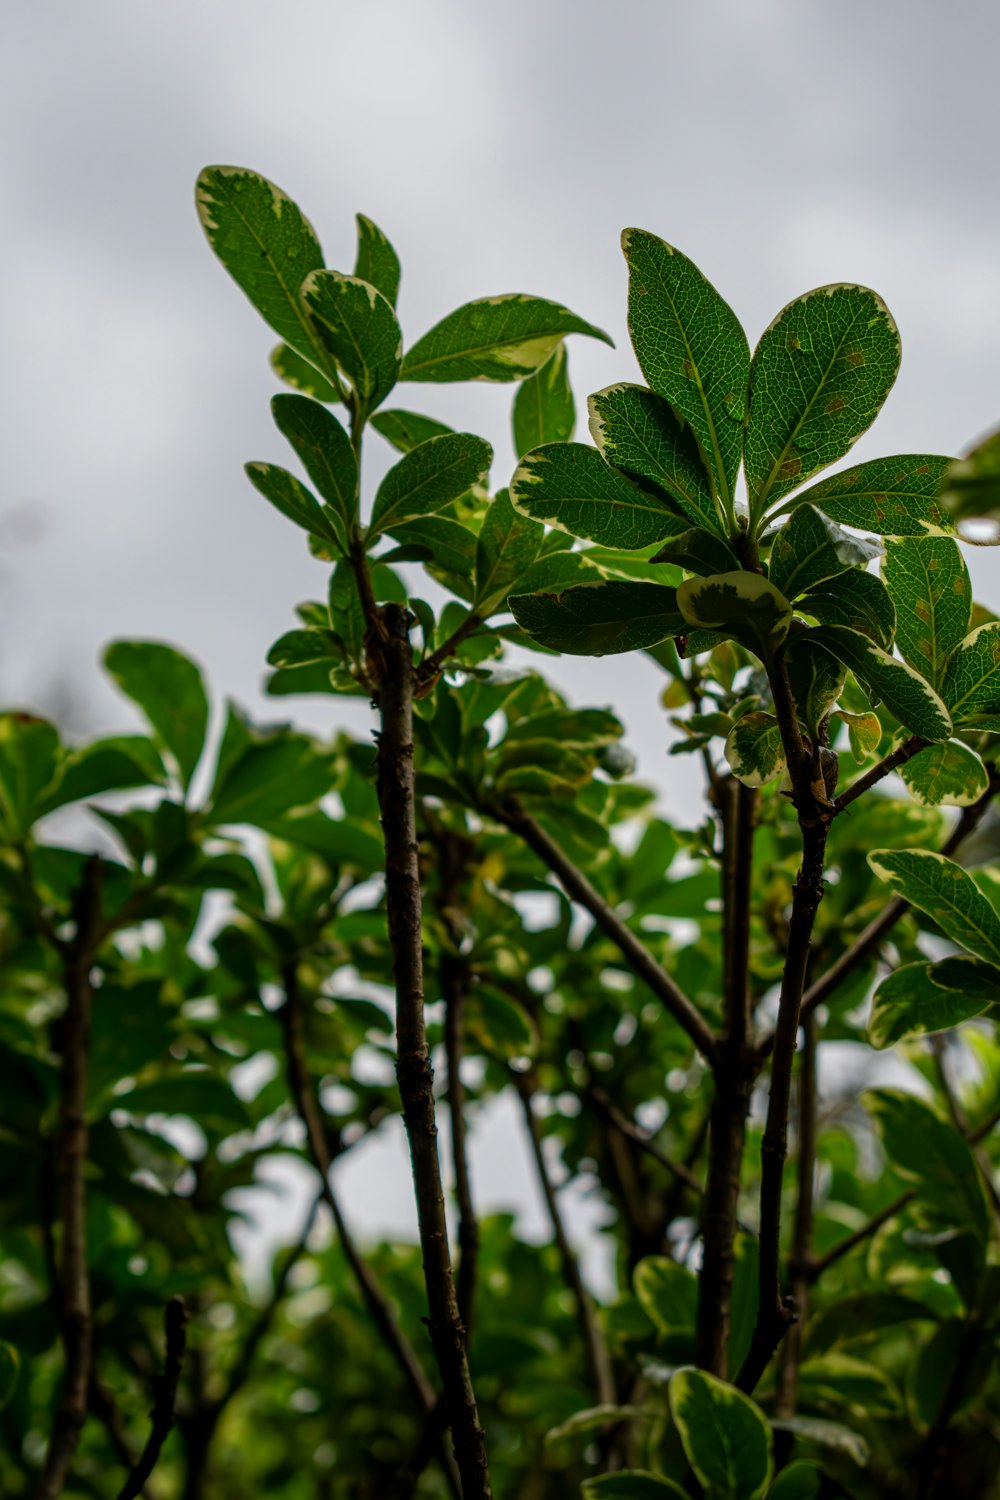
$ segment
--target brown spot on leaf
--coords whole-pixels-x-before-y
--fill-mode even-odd
[[[865,358],[863,353],[859,350],[850,350],[845,353],[844,358],[846,363],[853,368],[859,367],[865,365]]]
[[[786,342],[786,346],[788,350],[796,351],[801,349],[801,344],[797,335],[793,334],[789,334]]]
[[[802,467],[801,459],[795,456],[791,456],[782,463],[778,471],[778,480],[783,481],[792,479],[796,477],[801,473]]]
[[[833,397],[827,403],[824,408],[825,413],[832,414],[837,412],[844,408],[845,403],[843,399],[839,397]]]
[[[914,607],[914,612],[923,621],[927,622],[930,617],[930,608],[925,600],[918,600]]]
[[[693,380],[697,377],[695,367],[691,360],[685,359],[683,366],[682,373],[686,379]]]

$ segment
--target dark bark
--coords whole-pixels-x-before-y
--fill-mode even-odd
[[[727,1372],[739,1190],[746,1126],[753,1086],[759,1066],[751,1047],[751,1000],[749,984],[749,949],[753,837],[757,794],[731,777],[718,783],[723,840],[723,988],[725,1031],[718,1043],[714,1066],[714,1098],[710,1120],[708,1172],[702,1207],[703,1262],[700,1275],[695,1358],[699,1367],[724,1378]]]
[[[499,809],[490,809],[500,820],[523,840],[556,875],[569,896],[589,911],[599,928],[615,943],[636,974],[652,991],[687,1034],[699,1051],[710,1061],[714,1059],[716,1039],[711,1029],[676,983],[655,959],[646,946],[617,915],[539,824],[511,798]]]
[[[851,803],[925,748],[929,742],[915,735],[910,737],[854,782],[841,794],[835,798],[834,807],[837,813],[844,811]]]
[[[817,1137],[817,1102],[818,1024],[813,1015],[803,1022],[804,1044],[800,1062],[798,1101],[798,1182],[791,1262],[791,1294],[795,1307],[797,1320],[790,1330],[783,1345],[775,1407],[776,1416],[787,1417],[795,1414],[798,1395],[798,1373],[801,1356],[803,1326],[808,1313],[812,1243]]]
[[[595,1398],[597,1405],[613,1405],[617,1399],[609,1352],[597,1319],[593,1302],[583,1280],[578,1259],[568,1238],[554,1187],[545,1160],[541,1135],[532,1102],[535,1089],[531,1075],[515,1074],[515,1081],[523,1109],[531,1149],[561,1262],[563,1278],[573,1295],[576,1304],[577,1318]]]
[[[87,1257],[85,1168],[88,1145],[88,1130],[85,1111],[93,994],[91,974],[100,922],[101,862],[95,855],[87,861],[74,903],[74,937],[59,949],[63,954],[66,1008],[60,1024],[60,1093],[56,1172],[61,1238],[58,1261],[60,1322],[65,1359],[63,1386],[54,1420],[44,1469],[36,1500],[54,1500],[62,1493],[87,1414],[91,1376],[93,1330]]]
[[[383,633],[378,694],[381,728],[378,736],[377,789],[385,847],[386,898],[397,1000],[397,1075],[410,1151],[429,1312],[429,1332],[443,1383],[464,1500],[489,1500],[491,1492],[485,1443],[467,1359],[465,1331],[460,1314],[451,1265],[437,1139],[432,1067],[427,1042],[424,1009],[422,934],[422,904],[415,819],[412,718],[415,677],[408,633],[409,613],[401,606],[387,605],[382,608]]]
[[[461,1078],[461,1064],[463,1053],[464,1009],[468,983],[468,970],[461,958],[445,953],[441,965],[441,979],[445,1008],[445,1044],[448,1074],[447,1095],[451,1125],[452,1162],[459,1215],[458,1240],[460,1255],[457,1284],[457,1294],[459,1310],[466,1332],[466,1346],[471,1342],[475,1303],[479,1246],[479,1227],[474,1205],[468,1161],[464,1087]]]
[[[168,1302],[164,1317],[165,1339],[165,1354],[163,1374],[157,1380],[150,1433],[143,1451],[118,1495],[118,1500],[137,1500],[154,1469],[165,1441],[174,1424],[176,1399],[186,1342],[187,1309],[183,1299],[177,1295]]]

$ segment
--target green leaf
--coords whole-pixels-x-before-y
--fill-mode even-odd
[[[560,592],[569,587],[581,584],[599,582],[606,576],[602,570],[594,566],[582,551],[564,551],[543,553],[515,580],[519,593]],[[504,594],[509,594],[513,584],[508,584]],[[668,579],[672,570],[667,570]]]
[[[387,238],[373,222],[362,214],[356,214],[358,242],[354,276],[358,279],[373,286],[395,308],[400,278],[400,263],[397,255]]]
[[[318,750],[314,742],[304,736],[289,734],[272,740],[253,744],[229,766],[205,816],[210,826],[257,823],[283,816],[292,809],[313,804],[331,790],[333,781],[332,756]]]
[[[152,1114],[185,1115],[199,1123],[239,1129],[246,1128],[250,1124],[245,1105],[222,1078],[205,1069],[185,1071],[153,1082],[138,1085],[127,1092],[115,1095],[115,1106],[138,1116]]]
[[[956,723],[961,724],[975,715],[996,714],[1000,708],[1000,622],[987,622],[972,631],[954,650],[946,665],[941,684],[941,693]]]
[[[288,471],[279,466],[258,462],[245,464],[245,471],[252,484],[280,513],[311,535],[340,547],[340,523],[336,517],[329,515],[310,490]]]
[[[881,579],[872,573],[853,570],[807,591],[798,602],[798,609],[823,624],[842,625],[866,636],[889,651],[895,637],[896,615],[892,600]]]
[[[876,707],[878,702],[884,702],[891,713],[912,733],[933,742],[948,738],[952,731],[951,719],[940,697],[912,668],[890,655],[872,640],[858,632],[842,625],[822,625],[811,631],[812,639],[825,647],[854,673]]]
[[[666,1334],[693,1333],[697,1317],[698,1283],[694,1274],[670,1258],[663,1256],[647,1256],[639,1262],[633,1275],[633,1284],[636,1296],[650,1319],[659,1330]]]
[[[796,509],[773,543],[768,570],[769,579],[790,600],[794,600],[810,589],[851,569],[864,568],[867,562],[881,554],[881,546],[849,535],[812,505],[802,505]]]
[[[941,504],[950,522],[954,523],[979,518],[989,518],[995,522],[1000,508],[1000,431],[995,431],[978,443],[962,458],[947,463],[947,470],[941,496]]]
[[[697,629],[722,633],[735,639],[766,659],[786,635],[792,618],[791,604],[778,589],[760,574],[737,570],[732,572],[685,580],[677,589],[677,604],[688,625]]]
[[[492,1056],[507,1061],[517,1058],[533,1056],[538,1047],[538,1031],[528,1011],[517,1002],[484,984],[477,984],[471,990],[466,1000],[465,1021],[470,1044]]]
[[[916,1364],[911,1366],[908,1387],[911,1408],[920,1423],[929,1428],[939,1421],[948,1402],[946,1422],[959,1421],[981,1397],[995,1370],[995,1352],[990,1339],[975,1339],[970,1352],[968,1321],[961,1318],[952,1318],[941,1323],[920,1351]],[[957,1391],[954,1383],[957,1376],[959,1381]]]
[[[820,724],[832,710],[844,687],[847,670],[807,633],[795,637],[788,643],[785,653],[786,669],[799,716],[814,744],[820,741]]]
[[[725,757],[734,775],[747,786],[759,787],[774,779],[785,770],[786,760],[777,719],[771,713],[751,712],[743,716],[730,731],[725,743]]]
[[[772,1427],[777,1432],[787,1432],[804,1441],[811,1442],[846,1456],[861,1469],[868,1465],[869,1458],[869,1448],[865,1439],[850,1428],[840,1423],[812,1416],[797,1416],[772,1420]]]
[[[260,313],[285,342],[324,372],[333,373],[331,358],[311,326],[298,295],[305,276],[324,265],[322,252],[313,228],[297,206],[275,184],[248,169],[216,165],[202,170],[196,184],[196,210],[215,254]]]
[[[575,586],[562,592],[510,596],[508,603],[516,621],[526,632],[551,650],[572,654],[598,656],[642,649],[683,631],[684,621],[677,608],[675,589],[653,584],[612,581]]]
[[[152,741],[145,736],[118,736],[93,742],[71,753],[62,763],[55,781],[47,790],[41,810],[47,813],[71,803],[99,795],[108,791],[164,783],[166,774],[161,758]]]
[[[868,862],[875,873],[914,906],[931,916],[947,937],[988,963],[1000,966],[1000,918],[967,872],[955,862],[938,853],[924,850],[896,850],[878,849],[869,853]]]
[[[642,1407],[604,1404],[578,1411],[565,1421],[550,1429],[545,1436],[546,1444],[555,1443],[619,1424],[626,1421],[650,1421],[653,1413]]]
[[[504,605],[512,586],[517,583],[536,559],[544,537],[544,528],[513,507],[508,490],[501,490],[490,504],[482,524],[476,549],[474,606],[485,617]]]
[[[154,730],[154,736],[176,761],[184,787],[188,786],[203,750],[209,717],[209,703],[201,673],[194,662],[166,644],[149,641],[117,641],[108,646],[104,658],[105,666],[123,692],[137,704]]]
[[[637,488],[608,465],[597,450],[581,443],[549,444],[526,454],[511,480],[510,493],[515,507],[527,516],[568,533],[615,548],[638,550],[687,529],[687,524],[664,500]]]
[[[734,313],[694,264],[673,247],[646,231],[627,229],[622,234],[622,248],[629,267],[629,328],[636,357],[648,386],[668,401],[678,416],[691,426],[723,502],[729,506],[741,457],[750,363],[749,342]]]
[[[384,845],[378,835],[342,818],[334,819],[321,812],[308,812],[261,820],[259,824],[263,831],[273,838],[302,847],[318,855],[333,866],[350,865],[357,867],[366,874],[378,874],[384,867]]]
[[[845,1341],[868,1340],[883,1329],[909,1322],[937,1322],[939,1314],[925,1303],[896,1292],[876,1290],[855,1293],[839,1297],[809,1321],[806,1333],[806,1348],[810,1356],[817,1352],[823,1352]]]
[[[400,452],[407,453],[431,438],[450,434],[454,430],[444,424],[426,416],[394,408],[377,412],[371,419],[371,426]]]
[[[973,958],[957,957],[942,962],[908,964],[894,971],[877,987],[868,1024],[868,1041],[877,1050],[882,1050],[910,1037],[931,1034],[947,1030],[981,1013],[991,1005],[1000,1002],[1000,972]]]
[[[840,709],[836,715],[847,725],[851,752],[860,765],[875,759],[882,736],[882,726],[877,716],[872,712],[857,714]]]
[[[470,380],[510,381],[524,380],[544,365],[566,334],[581,333],[611,344],[609,336],[555,302],[519,294],[505,294],[468,303],[442,319],[409,350],[403,362],[401,380],[447,382]]]
[[[459,578],[472,579],[477,546],[477,535],[459,522],[434,514],[387,527],[387,531],[401,546],[413,555],[423,554],[429,569],[436,575],[442,573]],[[379,555],[387,560],[393,559],[394,552]]]
[[[807,503],[815,505],[836,522],[889,537],[920,537],[937,534],[949,534],[953,527],[939,498],[942,485],[951,460],[933,455],[900,455],[869,461],[831,476],[790,501],[789,505]]]
[[[877,1416],[888,1416],[898,1412],[901,1405],[899,1394],[888,1375],[871,1363],[839,1351],[832,1351],[818,1358],[807,1358],[800,1367],[799,1376],[802,1402],[804,1406],[840,1407]]]
[[[939,689],[949,655],[964,639],[969,629],[972,603],[972,589],[968,571],[957,543],[947,536],[888,541],[881,572],[896,609],[896,643],[903,658],[935,687]]]
[[[750,413],[745,444],[745,464],[752,514],[757,515],[821,469],[841,458],[874,421],[897,375],[900,361],[900,342],[897,328],[883,301],[870,288],[834,284],[810,292],[787,305],[766,330],[754,354],[750,374]]]
[[[622,1470],[616,1473],[602,1475],[584,1480],[581,1489],[584,1500],[685,1500],[686,1492],[672,1481],[647,1471],[635,1470]]]
[[[926,748],[899,768],[899,772],[912,797],[923,806],[968,806],[978,801],[989,790],[989,775],[979,755],[960,740],[952,738]]]
[[[733,1281],[730,1339],[727,1363],[727,1374],[730,1381],[734,1381],[750,1349],[759,1308],[759,1265],[760,1261],[759,1242],[755,1236],[740,1232],[735,1239],[735,1259]]]
[[[823,1479],[822,1470],[812,1462],[796,1462],[785,1468],[767,1493],[767,1500],[819,1500]]]
[[[392,306],[376,289],[366,282],[331,271],[312,271],[303,282],[300,295],[317,338],[351,380],[361,402],[364,416],[374,410],[386,397],[398,380],[402,355],[402,337]]]
[[[977,1165],[968,1145],[953,1128],[912,1095],[896,1090],[867,1091],[862,1100],[878,1127],[887,1154],[897,1174],[916,1187],[918,1200],[933,1221],[970,1231],[979,1245],[984,1247],[989,1235],[989,1216]]]
[[[680,512],[690,522],[719,536],[725,535],[725,526],[712,495],[711,482],[692,431],[676,414],[666,399],[639,385],[616,384],[594,394],[588,400],[590,431],[595,443],[608,463],[642,488],[664,496],[667,506]]]
[[[338,404],[341,400],[341,394],[328,378],[317,370],[314,365],[287,344],[279,344],[271,352],[270,363],[273,370],[284,382],[300,393],[327,404]]]
[[[505,745],[522,740],[555,739],[564,745],[589,749],[614,743],[622,738],[623,724],[610,710],[592,709],[552,708],[520,718],[509,727],[503,741]]]
[[[337,636],[331,631],[324,629],[303,629],[286,632],[272,645],[266,658],[269,665],[281,668],[298,666],[313,662],[324,661],[331,665],[342,660],[344,653]]]
[[[513,401],[512,421],[515,450],[518,457],[543,444],[567,442],[572,438],[575,426],[575,404],[568,376],[568,362],[565,346],[561,341],[551,356],[537,371],[520,385]]]
[[[357,518],[358,468],[356,456],[349,437],[337,418],[315,401],[303,396],[279,395],[272,399],[271,407],[276,425],[291,444],[315,487],[330,507],[329,515],[344,542],[348,541]]]
[[[18,1382],[20,1366],[20,1361],[17,1349],[11,1344],[4,1340],[0,1340],[0,1411],[4,1408],[12,1398]]]
[[[492,447],[482,439],[467,433],[453,433],[431,438],[406,454],[385,476],[377,490],[367,537],[369,543],[381,532],[408,520],[423,518],[451,503],[476,485],[484,484],[492,461]]]
[[[734,1387],[693,1367],[676,1370],[669,1383],[669,1403],[687,1459],[701,1484],[716,1500],[756,1500],[764,1494],[772,1472],[771,1437],[769,1426],[757,1406]]]
[[[59,736],[54,726],[42,719],[23,713],[0,714],[0,825],[10,842],[23,842],[29,835],[31,827],[44,805],[43,795],[57,770],[60,748]]]
[[[650,561],[655,565],[669,563],[700,576],[707,576],[734,571],[739,568],[739,560],[726,543],[715,535],[702,529],[691,529],[669,539]]]

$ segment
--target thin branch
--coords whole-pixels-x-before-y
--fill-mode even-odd
[[[909,908],[909,904],[903,897],[893,896],[882,910],[820,978],[810,985],[803,996],[801,1011],[802,1016],[810,1014],[833,994],[843,981],[861,965],[872,952],[876,951],[888,933]],[[1000,786],[1000,776],[992,765],[987,768],[989,773],[989,785],[986,793],[976,802],[965,808],[940,852],[947,857],[954,855],[963,843],[979,826]],[[767,1055],[774,1045],[773,1033],[758,1044],[762,1055]]]
[[[902,743],[868,771],[851,784],[845,791],[834,799],[834,809],[837,814],[842,812],[859,797],[925,748],[930,742],[914,734]]]
[[[186,1329],[188,1314],[183,1298],[175,1296],[168,1301],[164,1316],[165,1340],[165,1355],[163,1375],[157,1378],[150,1433],[143,1451],[118,1495],[118,1500],[137,1500],[154,1469],[164,1443],[174,1424],[176,1399],[186,1342]]]
[[[445,952],[441,961],[441,983],[445,1006],[444,1034],[447,1065],[447,1096],[451,1126],[452,1162],[459,1215],[458,1240],[460,1255],[457,1284],[458,1305],[465,1329],[467,1347],[471,1340],[475,1301],[479,1248],[479,1228],[473,1200],[468,1160],[464,1086],[460,1075],[463,1052],[464,1006],[468,985],[468,967],[459,957]]]
[[[93,1329],[87,1256],[85,1167],[88,1147],[88,1129],[85,1112],[93,993],[91,975],[100,916],[101,860],[95,855],[87,860],[74,902],[74,937],[63,950],[66,1006],[61,1022],[61,1062],[57,1172],[61,1238],[59,1262],[59,1311],[65,1358],[63,1389],[56,1412],[37,1500],[55,1500],[62,1492],[87,1414],[92,1362]]]
[[[968,1136],[968,1123],[949,1075],[946,1056],[947,1046],[944,1036],[935,1033],[929,1038],[939,1082],[948,1110],[956,1129],[964,1136]],[[994,1215],[1000,1223],[1000,1197],[988,1155],[979,1146],[973,1146],[972,1150],[979,1166]]]
[[[534,1083],[531,1074],[513,1074],[522,1106],[533,1157],[552,1226],[554,1239],[561,1260],[563,1277],[575,1300],[579,1327],[596,1402],[600,1405],[613,1405],[616,1401],[616,1392],[609,1352],[597,1319],[593,1302],[583,1280],[578,1259],[567,1235],[556,1193],[545,1159],[538,1121],[533,1108]]]
[[[432,1067],[427,1040],[424,1004],[422,933],[422,899],[415,818],[413,747],[413,708],[415,677],[409,635],[410,613],[399,605],[385,605],[382,611],[385,633],[378,696],[380,720],[376,784],[385,848],[386,906],[396,992],[397,1077],[410,1151],[429,1314],[429,1330],[444,1388],[464,1500],[489,1500],[492,1494],[485,1443],[467,1358],[465,1332],[459,1309],[452,1270],[439,1157]]]
[[[325,1127],[308,1073],[305,1048],[301,992],[298,979],[298,964],[293,960],[285,964],[282,975],[286,1001],[280,1012],[285,1037],[286,1067],[290,1092],[297,1111],[305,1126],[308,1149],[320,1178],[322,1195],[330,1211],[343,1251],[374,1322],[387,1346],[394,1355],[419,1405],[426,1411],[434,1406],[436,1397],[419,1360],[397,1321],[392,1308],[358,1249],[330,1180],[332,1158]]]
[[[796,1315],[794,1308],[782,1295],[780,1230],[782,1186],[787,1146],[787,1129],[792,1076],[802,998],[808,970],[812,932],[824,888],[823,876],[826,841],[832,812],[826,799],[821,754],[803,740],[785,664],[781,658],[770,665],[768,675],[789,771],[802,840],[802,862],[795,882],[775,1033],[766,1124],[761,1148],[759,1301],[757,1321],[749,1351],[737,1379],[738,1387],[751,1393]]]
[[[777,1416],[788,1417],[795,1413],[798,1395],[798,1376],[802,1347],[802,1329],[808,1311],[809,1269],[812,1253],[813,1221],[817,1146],[818,1095],[817,1091],[818,1027],[816,1016],[809,1016],[803,1023],[804,1044],[799,1067],[798,1112],[798,1167],[797,1196],[791,1262],[791,1292],[798,1320],[789,1331],[783,1346],[775,1409]]]
[[[433,681],[440,673],[444,665],[460,645],[484,623],[482,616],[474,608],[443,643],[428,657],[419,664],[417,675],[421,687]]]
[[[753,1087],[760,1064],[750,1045],[751,1011],[749,959],[753,841],[758,794],[730,776],[718,783],[718,801],[722,822],[723,956],[724,1033],[718,1044],[714,1066],[714,1094],[710,1126],[708,1174],[702,1207],[703,1261],[700,1277],[696,1338],[696,1361],[698,1366],[724,1378],[727,1370],[739,1191],[747,1120]]]
[[[633,933],[539,824],[512,798],[500,808],[491,808],[490,812],[521,838],[555,874],[569,896],[589,911],[598,927],[614,942],[640,979],[648,986],[689,1037],[696,1047],[710,1062],[714,1061],[716,1050],[716,1036],[678,985],[656,960],[639,937]]]
[[[262,1342],[273,1324],[276,1315],[287,1293],[293,1271],[304,1255],[320,1204],[327,1200],[321,1187],[311,1203],[298,1239],[286,1256],[276,1279],[270,1298],[260,1310],[245,1340],[237,1362],[232,1369],[226,1387],[215,1403],[216,1422],[250,1377],[255,1357]]]
[[[881,1227],[915,1199],[916,1193],[913,1188],[905,1191],[868,1220],[864,1224],[833,1246],[824,1256],[811,1260],[808,1269],[808,1279],[812,1284],[829,1268],[876,1233]],[[964,1137],[971,1146],[978,1145],[988,1137],[1000,1122],[1000,1106]]]
[[[879,1229],[912,1201],[916,1195],[913,1189],[905,1191],[857,1229],[836,1244],[824,1255],[812,1261],[808,1269],[808,1280],[812,1284],[833,1265],[876,1233]]]
[[[586,1093],[587,1101],[612,1125],[622,1134],[632,1141],[646,1154],[658,1163],[674,1178],[700,1199],[703,1193],[703,1187],[696,1175],[683,1163],[675,1161],[660,1149],[651,1137],[624,1114],[610,1099],[603,1089],[591,1086]]]

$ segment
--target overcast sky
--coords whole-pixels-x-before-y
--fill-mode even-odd
[[[209,252],[192,208],[193,179],[205,163],[249,165],[280,184],[314,221],[330,266],[352,269],[356,210],[375,218],[402,257],[401,324],[410,343],[446,312],[471,297],[517,290],[557,298],[613,334],[616,350],[574,337],[569,358],[578,395],[638,374],[625,331],[626,274],[618,234],[628,224],[653,230],[691,255],[732,304],[754,342],[779,307],[803,290],[838,279],[872,285],[885,297],[903,333],[903,370],[882,417],[853,453],[957,452],[1000,419],[1000,217],[996,65],[1000,12],[983,0],[840,0],[835,6],[802,0],[534,0],[355,0],[42,0],[7,8],[0,70],[3,458],[0,487],[0,700],[43,710],[58,707],[81,732],[126,727],[129,712],[100,680],[99,653],[113,635],[169,638],[206,665],[217,693],[322,728],[347,719],[339,700],[268,703],[258,695],[264,656],[299,600],[322,593],[323,579],[295,531],[253,491],[241,473],[245,459],[287,460],[269,418],[271,334]],[[665,760],[655,669],[613,658],[559,668],[577,701],[615,704],[630,726],[643,770],[683,815],[679,762]],[[510,478],[509,387],[407,387],[404,404],[483,433],[496,445],[495,485]],[[979,587],[998,576],[992,553],[972,557]]]

